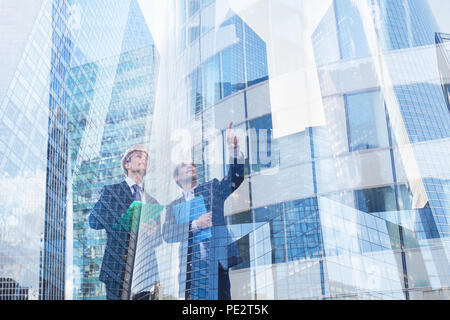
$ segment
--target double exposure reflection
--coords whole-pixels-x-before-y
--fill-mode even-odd
[[[236,0],[19,0],[2,2],[0,52],[0,187],[0,299],[198,300],[235,299],[393,299],[406,300],[449,299],[450,295],[450,90],[450,2],[443,0]]]

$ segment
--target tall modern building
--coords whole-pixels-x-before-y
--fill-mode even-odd
[[[439,69],[440,73],[443,92],[445,98],[450,111],[450,34],[440,33],[436,33],[437,56]]]
[[[101,298],[104,293],[97,278],[92,275],[102,254],[102,235],[89,230],[84,223],[87,212],[102,185],[115,182],[123,176],[117,165],[128,143],[144,143],[149,139],[144,130],[151,124],[153,81],[156,60],[150,35],[136,1],[123,1],[112,3],[105,1],[88,2],[75,0],[33,1],[32,5],[27,1],[1,2],[2,51],[1,106],[2,113],[1,132],[2,153],[1,164],[2,185],[5,191],[1,197],[0,239],[0,276],[2,280],[1,299],[67,299]],[[80,188],[90,182],[90,191]],[[18,20],[18,12],[23,13]]]
[[[364,156],[373,171],[359,182],[364,188],[354,191],[355,205],[357,209],[398,225],[399,243],[397,250],[393,250],[401,277],[401,287],[406,299],[420,299],[439,296],[448,286],[448,231],[445,174],[441,175],[436,159],[447,157],[439,151],[448,143],[450,117],[438,80],[439,76],[435,53],[433,34],[437,27],[426,1],[378,1],[370,4],[335,1],[312,36],[325,108],[340,110],[345,117],[346,134],[341,132],[341,137],[347,140],[347,148],[339,150],[337,154],[348,151],[361,161]],[[381,171],[389,169],[389,179],[382,178]],[[341,169],[348,170],[347,163],[338,164]],[[329,122],[338,126],[338,120],[329,118]],[[338,138],[330,136],[332,143]],[[325,111],[327,118],[332,113]]]
[[[78,90],[82,77],[87,80],[85,91],[71,95],[70,113],[73,180],[74,236],[75,298],[80,299],[101,299],[105,294],[98,277],[106,243],[106,235],[90,228],[87,219],[90,210],[98,199],[101,188],[105,185],[121,182],[124,178],[120,161],[125,151],[132,145],[149,143],[146,128],[151,122],[154,94],[153,82],[157,59],[152,45],[136,50],[125,52],[118,58],[113,57],[71,69],[69,81],[75,84],[68,87]],[[104,111],[107,115],[100,123],[101,129],[90,127],[92,112],[102,112],[105,106],[93,104],[93,95],[98,93],[103,84],[96,81],[98,75],[106,73],[115,79],[109,103]],[[94,152],[93,144],[99,138],[101,148]]]
[[[67,208],[68,174],[67,95],[64,83],[65,76],[69,68],[72,44],[68,25],[70,1],[36,1],[31,4],[27,1],[7,2],[1,2],[2,32],[2,72],[0,100],[2,117],[1,124],[1,145],[2,152],[0,170],[2,186],[0,229],[0,274],[2,278],[2,286],[1,299],[65,299],[66,242]],[[21,19],[15,20],[24,7],[28,7]]]
[[[74,258],[74,299],[105,299],[105,287],[98,279],[106,243],[106,232],[91,229],[87,219],[91,209],[98,199],[100,191],[103,186],[121,182],[125,178],[121,166],[121,160],[125,151],[131,146],[137,144],[148,145],[149,142],[154,102],[154,81],[157,68],[157,53],[155,52],[152,39],[136,1],[128,1],[128,17],[123,29],[123,34],[121,38],[120,54],[109,56],[100,60],[74,66],[70,69],[67,81],[69,96],[70,141],[73,184]],[[107,23],[113,23],[107,18]],[[115,10],[116,15],[121,13]],[[150,159],[155,155],[151,154]]]
[[[200,183],[216,178],[220,181],[227,171],[224,137],[229,122],[241,136],[241,149],[246,157],[245,180],[225,203],[226,227],[233,235],[222,246],[238,246],[243,262],[230,268],[231,296],[235,299],[432,299],[449,297],[448,186],[448,145],[450,117],[441,86],[435,46],[435,33],[439,31],[427,1],[321,1],[312,6],[305,1],[291,2],[256,1],[244,4],[221,1],[168,1],[165,7],[139,1],[161,57],[152,136],[158,159],[152,182],[159,187],[155,196],[166,204],[180,196],[179,188],[171,181],[173,168],[185,156],[198,165]],[[161,299],[186,299],[189,295],[187,270],[178,270],[179,260],[187,258],[189,247],[187,241],[173,244],[165,243],[157,248],[159,289]],[[138,245],[133,291],[137,293],[150,290],[155,278],[151,271],[155,261],[146,260],[144,253],[154,245],[143,240]],[[208,283],[215,276],[203,277],[198,272],[197,286],[204,298],[217,299],[217,294]],[[162,26],[171,20],[170,28]]]

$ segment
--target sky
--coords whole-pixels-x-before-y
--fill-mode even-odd
[[[439,27],[441,32],[448,33],[450,33],[450,0],[428,0],[430,6],[434,14]]]

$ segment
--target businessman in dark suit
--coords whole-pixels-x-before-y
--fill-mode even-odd
[[[174,179],[183,191],[183,196],[172,202],[166,209],[166,217],[163,227],[163,239],[168,243],[180,242],[179,257],[179,275],[180,297],[192,300],[231,300],[230,281],[228,271],[230,267],[239,263],[241,259],[236,246],[231,244],[231,236],[226,225],[224,214],[224,201],[240,186],[244,179],[244,157],[239,154],[237,137],[231,132],[231,122],[227,134],[227,142],[230,153],[230,166],[227,174],[221,181],[215,179],[199,185],[196,164],[179,164],[174,171]],[[204,205],[204,210],[194,213],[198,208],[191,207],[199,198]],[[190,217],[183,221],[179,216],[184,214]],[[188,210],[187,214],[182,212],[181,208]],[[183,204],[190,202],[189,207]]]
[[[137,145],[127,150],[122,160],[122,168],[126,177],[121,183],[106,186],[102,189],[100,198],[91,211],[89,218],[89,223],[92,228],[97,230],[104,229],[107,235],[107,242],[102,263],[99,279],[105,284],[107,300],[129,299],[131,280],[134,261],[134,255],[137,235],[132,230],[123,217],[134,201],[155,204],[159,203],[144,190],[143,181],[148,165],[148,153],[145,147]],[[155,237],[154,243],[161,242],[159,218],[158,221],[152,220],[144,228],[149,236]],[[155,254],[151,251],[150,256]]]

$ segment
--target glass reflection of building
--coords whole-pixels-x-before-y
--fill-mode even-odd
[[[450,111],[450,34],[440,33],[436,33],[437,56],[440,75],[441,75],[441,80],[443,92],[449,109]]]
[[[103,186],[122,182],[125,178],[120,164],[124,153],[130,146],[139,144],[148,145],[150,136],[148,132],[151,128],[154,93],[154,75],[157,65],[157,60],[151,38],[136,1],[129,1],[128,17],[120,38],[120,54],[72,67],[67,78],[67,84],[69,92],[69,108],[73,189],[74,253],[74,299],[105,299],[105,286],[98,280],[106,243],[106,232],[90,229],[88,221],[88,216],[94,204],[98,201],[100,191]],[[114,15],[123,15],[118,10],[114,9]],[[155,154],[150,154],[151,160]]]
[[[440,85],[434,44],[437,28],[426,1],[330,1],[310,36],[325,120],[324,125],[314,125],[290,134],[273,134],[279,120],[273,105],[274,67],[272,43],[263,40],[265,30],[253,30],[250,25],[259,26],[251,14],[266,5],[266,0],[246,5],[225,6],[223,1],[169,1],[166,14],[174,20],[175,36],[166,41],[156,40],[156,48],[165,54],[168,72],[163,77],[172,87],[160,89],[160,98],[155,107],[155,123],[159,124],[152,134],[155,139],[168,142],[175,129],[193,133],[191,157],[198,166],[201,182],[223,177],[227,169],[223,144],[224,133],[230,120],[242,134],[241,148],[248,157],[245,182],[225,204],[228,227],[244,261],[230,269],[232,299],[422,299],[448,297],[449,266],[448,229],[448,166],[445,162],[450,120]],[[176,250],[170,245],[162,245],[158,257],[161,299],[184,299],[184,283],[177,278]],[[158,172],[154,172],[155,183],[159,188],[155,197],[171,201],[179,195],[174,185],[166,184],[171,177],[171,149],[156,143]],[[151,245],[141,242],[138,247],[133,289],[137,293],[149,289],[152,277],[144,251]],[[278,31],[274,37],[282,37],[282,30],[290,24],[271,20],[268,27]],[[151,31],[156,17],[149,12],[147,20]],[[211,134],[219,141],[219,147],[212,151]],[[286,4],[277,4],[273,12]],[[163,39],[163,32],[154,38]]]
[[[123,175],[116,165],[129,143],[144,143],[149,141],[145,131],[151,123],[153,84],[155,57],[151,39],[136,1],[101,1],[55,0],[19,1],[2,4],[2,75],[0,85],[1,110],[0,133],[1,152],[0,169],[3,192],[0,201],[3,212],[0,216],[0,299],[60,299],[101,298],[103,292],[95,273],[102,248],[102,235],[85,228],[84,218],[101,185],[113,183]],[[80,187],[88,182],[92,184],[89,190]],[[104,117],[97,127],[91,125]],[[22,19],[17,19],[19,11]]]
[[[318,66],[322,92],[326,107],[335,108],[338,104],[333,94],[340,94],[343,98],[340,109],[346,114],[347,135],[349,151],[368,150],[360,153],[358,161],[365,157],[370,161],[371,170],[375,173],[391,168],[390,179],[384,181],[385,186],[355,191],[357,209],[398,224],[400,245],[394,252],[403,277],[401,284],[406,298],[426,298],[433,295],[433,288],[448,287],[448,250],[445,245],[448,232],[446,196],[445,190],[449,180],[438,178],[439,174],[431,174],[430,167],[437,166],[433,161],[440,157],[439,150],[449,136],[449,115],[440,86],[424,76],[417,76],[418,72],[431,73],[420,68],[434,60],[434,32],[437,28],[425,1],[379,1],[372,9],[377,20],[372,35],[378,35],[379,47],[367,40],[361,30],[365,30],[366,36],[371,33],[361,17],[362,5],[335,1],[313,36],[316,57],[320,57]],[[378,65],[375,58],[382,54],[383,66]],[[334,48],[335,59],[324,53]],[[326,42],[325,37],[333,37],[334,43]],[[344,72],[359,72],[351,76],[345,76]],[[392,81],[387,89],[385,81],[388,77]],[[408,233],[415,235],[413,242]],[[426,257],[431,253],[433,262]],[[338,77],[344,81],[337,84]],[[432,70],[437,71],[435,63]]]
[[[2,42],[2,75],[0,99],[1,105],[0,137],[1,151],[0,170],[2,187],[0,225],[0,270],[1,284],[0,299],[17,300],[39,299],[48,300],[65,299],[66,259],[66,241],[67,213],[68,174],[67,95],[64,84],[64,79],[70,64],[72,44],[68,21],[70,16],[70,1],[46,0],[32,2],[17,1],[2,4]],[[27,7],[20,21],[12,20],[23,7]],[[13,31],[8,29],[11,26],[16,27]]]
[[[70,69],[71,80],[78,81],[82,76],[89,80],[89,84],[84,92],[73,97],[70,114],[73,126],[71,129],[72,155],[75,170],[73,175],[75,254],[75,265],[79,267],[80,273],[75,280],[80,282],[79,292],[77,298],[100,298],[104,295],[98,279],[106,238],[97,231],[90,230],[87,218],[89,211],[98,199],[98,193],[103,185],[121,182],[124,178],[120,162],[124,152],[130,145],[141,144],[148,144],[146,132],[146,126],[151,116],[153,91],[152,84],[153,74],[155,67],[155,58],[153,45],[145,48],[126,52],[120,56],[118,64],[116,57]],[[85,158],[81,155],[83,139],[93,138],[88,136],[89,132],[85,131],[85,127],[89,118],[92,95],[95,90],[97,73],[106,72],[115,78],[112,96],[103,127],[102,140],[100,150],[89,158]],[[80,87],[79,82],[74,88]],[[91,132],[92,136],[99,133]]]

